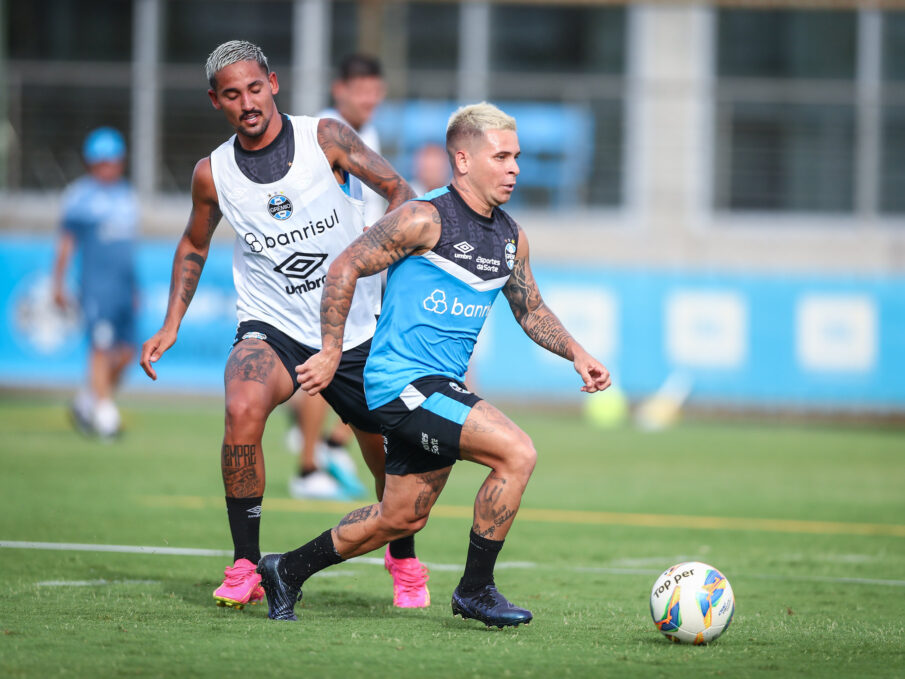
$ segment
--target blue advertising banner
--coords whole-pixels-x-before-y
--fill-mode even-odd
[[[867,278],[836,276],[709,274],[555,266],[535,261],[533,269],[546,302],[587,349],[610,368],[618,385],[632,398],[651,394],[671,375],[681,375],[691,385],[691,401],[771,408],[780,407],[905,411],[905,277]],[[45,238],[7,237],[0,240],[0,284],[4,329],[0,339],[0,383],[7,386],[71,386],[83,380],[87,345],[76,314],[61,314],[54,309],[49,289],[54,246]],[[157,365],[159,380],[153,384],[135,364],[125,384],[131,388],[194,392],[222,390],[223,367],[236,329],[230,246],[214,245],[176,344]],[[535,346],[516,324],[502,297],[491,312],[472,363],[477,390],[491,399],[581,401],[580,380],[568,362]],[[138,336],[143,341],[160,327],[166,309],[174,243],[142,243],[137,259],[141,294]]]
[[[691,274],[669,272],[535,266],[534,271],[545,301],[582,344],[609,367],[616,381],[630,397],[651,395],[671,375],[681,375],[691,387],[691,401],[771,408],[786,406],[835,409],[902,410],[905,403],[905,278],[856,278],[785,275]],[[542,399],[552,394],[579,400],[579,384],[569,365],[530,343],[503,304],[497,304],[485,329],[490,340],[479,352],[477,380],[488,392]]]
[[[88,343],[76,312],[62,314],[56,310],[51,297],[51,272],[54,254],[53,245],[47,239],[5,238],[0,241],[0,299],[3,305],[4,332],[0,338],[0,383],[9,386],[69,386],[84,380]],[[152,382],[139,367],[137,350],[134,365],[127,374],[124,386],[165,390],[208,391],[222,389],[223,367],[235,333],[235,294],[232,280],[231,247],[212,247],[202,277],[202,281],[183,322],[177,342],[158,363],[158,382]],[[136,262],[140,294],[136,339],[139,344],[158,330],[165,316],[175,243],[141,243]],[[74,264],[68,288],[71,295],[75,294],[78,261]]]

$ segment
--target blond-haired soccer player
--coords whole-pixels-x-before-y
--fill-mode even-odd
[[[578,344],[542,300],[529,265],[529,245],[523,230],[499,207],[510,199],[518,174],[519,146],[515,120],[489,103],[464,107],[452,115],[447,128],[447,148],[453,171],[452,184],[411,201],[388,214],[354,242],[330,266],[321,303],[322,349],[296,369],[300,385],[311,394],[328,386],[341,357],[343,331],[358,280],[390,267],[384,305],[365,370],[365,388],[369,408],[379,421],[386,440],[386,487],[381,502],[352,511],[331,529],[294,551],[264,556],[259,565],[272,619],[295,620],[294,607],[306,578],[321,569],[378,548],[389,541],[421,530],[457,459],[478,462],[490,470],[476,497],[464,575],[452,596],[452,612],[501,628],[531,621],[531,612],[510,603],[495,587],[494,566],[535,465],[536,455],[531,439],[499,410],[467,389],[463,379],[477,336],[498,293],[502,291],[522,329],[538,344],[572,362],[588,393],[609,387],[610,373]]]

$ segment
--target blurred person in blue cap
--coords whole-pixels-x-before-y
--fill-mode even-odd
[[[79,431],[108,439],[120,433],[121,419],[113,398],[122,376],[134,353],[134,328],[137,293],[134,259],[134,250],[139,220],[139,207],[133,188],[124,177],[126,146],[120,131],[109,127],[101,127],[88,133],[81,152],[89,172],[68,186],[63,193],[61,226],[53,274],[53,294],[56,305],[64,310],[73,303],[66,289],[67,271],[75,253],[80,258],[78,295],[77,299],[85,324],[90,346],[86,383],[80,388],[71,405],[71,416]]]

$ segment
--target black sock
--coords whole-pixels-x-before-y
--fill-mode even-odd
[[[237,498],[225,497],[230,529],[234,545],[234,561],[243,558],[257,564],[260,559],[259,537],[262,497],[246,498]]]
[[[327,446],[338,448],[344,447],[344,442],[332,436],[325,437],[324,441]]]
[[[392,557],[396,559],[402,559],[413,558],[415,557],[414,534],[409,536],[397,539],[389,543],[389,550]]]
[[[471,593],[481,589],[486,585],[494,584],[493,572],[496,560],[504,541],[489,540],[478,535],[472,530],[469,537],[469,545],[465,569],[458,588],[464,593]]]
[[[277,566],[280,577],[290,586],[299,587],[313,574],[325,568],[343,561],[335,549],[332,538],[332,528],[311,541],[295,550],[284,554],[281,558]]]

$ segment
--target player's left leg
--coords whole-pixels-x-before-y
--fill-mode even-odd
[[[227,511],[234,548],[234,565],[226,568],[224,581],[214,592],[213,596],[217,604],[240,608],[247,603],[255,603],[264,597],[259,587],[260,576],[255,573],[255,568],[260,559],[259,536],[261,509],[265,485],[265,467],[261,443],[266,420],[274,408],[291,396],[294,386],[287,370],[275,350],[265,341],[258,339],[243,339],[234,345],[225,369],[226,415],[221,457],[221,468],[225,491]]]
[[[95,396],[93,419],[93,424],[96,431],[101,438],[110,439],[120,434],[122,426],[121,416],[114,399],[125,369],[131,362],[134,352],[131,345],[119,343],[107,349],[93,348],[91,357],[92,390]]]
[[[355,463],[346,447],[353,436],[351,428],[338,418],[327,435],[322,438],[319,449],[319,461],[330,475],[335,478],[345,492],[351,497],[366,497],[367,490],[358,475]]]
[[[334,422],[327,433],[323,436],[319,452],[322,463],[327,470],[340,484],[349,495],[355,497],[364,497],[366,493],[365,485],[359,477],[348,447],[354,436],[352,429],[339,418],[335,418]]]
[[[120,348],[129,330],[117,306],[99,305],[94,311],[90,324],[91,351],[89,360],[90,388],[93,397],[92,424],[95,431],[101,438],[109,439],[119,434],[121,425],[120,413],[113,400],[115,390],[123,369]]]
[[[126,369],[131,365],[135,352],[134,347],[130,344],[121,342],[116,345],[111,352],[111,391],[114,395],[121,383]]]
[[[470,535],[465,571],[453,595],[452,602],[453,612],[465,618],[475,618],[490,626],[512,626],[532,621],[532,612],[513,605],[496,589],[494,578],[495,562],[520,505],[521,498],[536,463],[536,453],[530,438],[504,414],[486,401],[479,401],[471,409],[463,425],[460,440],[461,459],[477,462],[490,468],[490,472],[479,491],[475,500],[473,525]]]
[[[121,300],[111,306],[103,305],[94,320],[91,332],[92,349],[91,354],[91,381],[94,398],[93,424],[96,431],[102,438],[110,439],[121,432],[121,416],[114,399],[126,367],[131,364],[134,353],[134,313],[132,303]]]
[[[300,389],[288,403],[293,412],[296,427],[300,435],[297,470],[290,476],[289,485],[290,496],[297,499],[332,500],[345,500],[349,498],[340,483],[324,469],[323,455],[319,455],[323,447],[322,438],[323,425],[327,416],[328,405],[321,395],[311,396]]]

